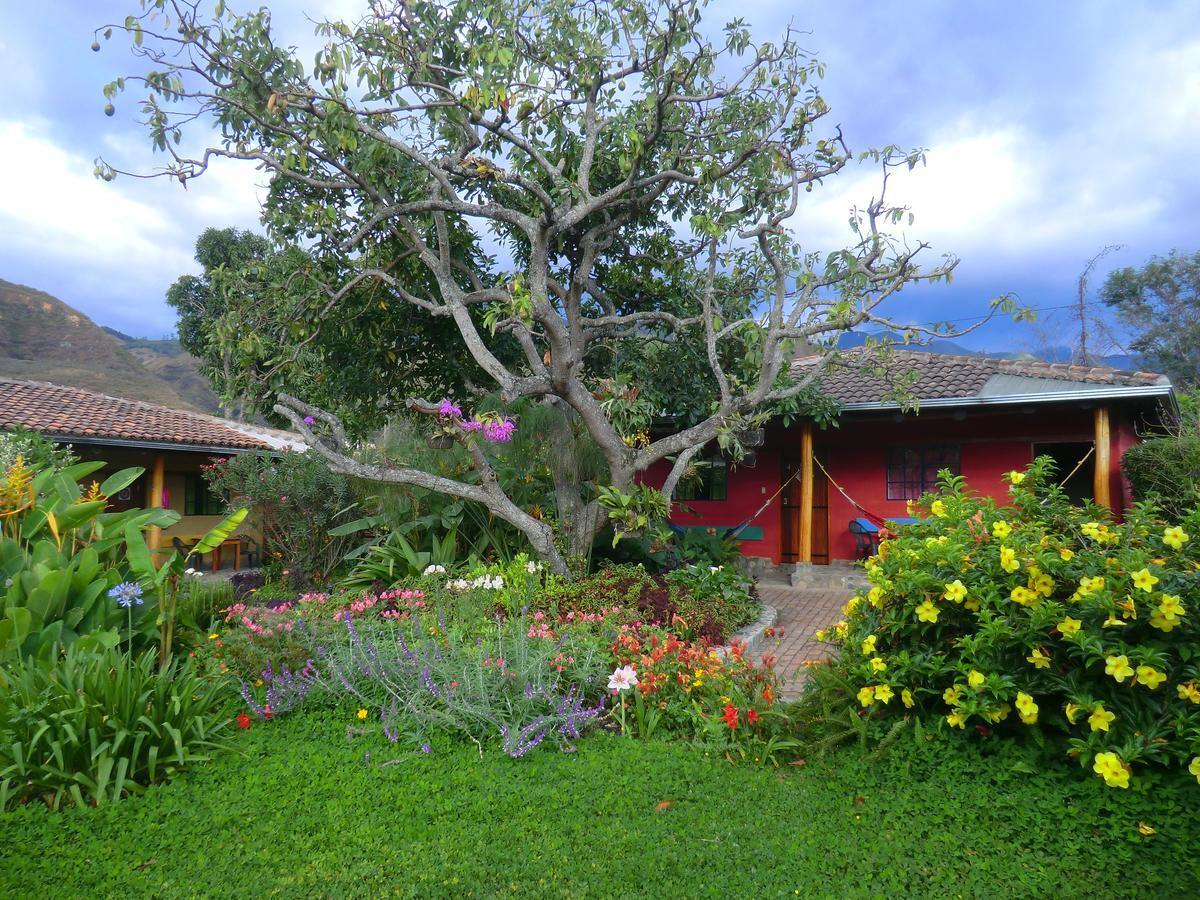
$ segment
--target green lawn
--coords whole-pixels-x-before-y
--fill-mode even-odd
[[[0,817],[0,879],[5,894],[20,896],[328,896],[397,895],[676,896],[1195,896],[1200,894],[1200,857],[1193,851],[1200,824],[1197,785],[1142,777],[1129,792],[1116,791],[1060,767],[1051,774],[1019,774],[1012,748],[990,757],[936,743],[915,750],[909,742],[880,762],[851,750],[786,771],[731,765],[682,746],[600,737],[585,738],[574,755],[541,750],[519,761],[450,742],[433,754],[399,753],[376,737],[347,738],[345,723],[310,713],[237,734],[242,749],[149,794],[111,807],[53,813],[31,807]],[[1138,834],[1139,820],[1158,829],[1155,835]]]

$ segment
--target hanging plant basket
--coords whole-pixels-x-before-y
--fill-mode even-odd
[[[432,434],[427,437],[427,443],[430,448],[442,450],[449,449],[454,445],[454,435],[439,433],[437,434]]]
[[[750,448],[762,447],[765,442],[765,428],[752,428],[739,433],[738,438],[743,447]]]

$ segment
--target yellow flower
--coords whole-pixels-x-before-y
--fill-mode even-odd
[[[914,706],[914,700],[910,690],[911,689],[905,688],[901,692],[901,698],[903,703],[906,708],[910,708]]]
[[[862,602],[862,598],[856,594],[847,602],[842,611],[844,615],[849,616],[855,611]]]
[[[1036,592],[1041,594],[1046,597],[1050,597],[1054,591],[1055,583],[1053,579],[1050,575],[1044,573],[1040,573],[1030,580],[1029,587]]]
[[[887,670],[887,664],[881,657],[873,657],[870,661],[870,666],[874,672],[881,672]]]
[[[949,705],[956,705],[959,699],[960,685],[955,685],[943,691],[943,701]]]
[[[1129,769],[1115,752],[1102,752],[1097,754],[1094,761],[1093,770],[1104,779],[1107,786],[1120,788],[1129,788]]]
[[[1132,580],[1135,587],[1148,593],[1152,591],[1154,585],[1158,583],[1160,579],[1153,575],[1147,568],[1144,568],[1132,574]]]
[[[1084,535],[1095,539],[1099,538],[1101,531],[1101,527],[1099,523],[1093,521],[1085,523],[1081,526],[1081,530]]]
[[[1177,617],[1185,614],[1186,610],[1178,595],[1163,594],[1159,604],[1159,611],[1163,616],[1172,617]]]
[[[946,716],[946,720],[951,727],[965,728],[965,724],[966,718],[964,714],[958,711],[954,711]]]
[[[967,589],[959,579],[945,585],[945,590],[943,597],[951,602],[960,603],[965,599],[967,593]]]
[[[1184,543],[1188,541],[1191,537],[1179,526],[1166,528],[1164,531],[1162,541],[1167,546],[1177,550],[1181,549]]]
[[[1015,704],[1022,722],[1026,724],[1033,724],[1037,722],[1039,708],[1037,704],[1030,695],[1024,692],[1018,692]]]
[[[731,698],[727,696],[721,696],[720,701],[721,703],[726,705],[731,703]]]
[[[1136,675],[1138,683],[1142,684],[1149,689],[1154,690],[1166,679],[1166,675],[1150,666],[1144,665],[1139,665],[1136,670]]]
[[[1059,553],[1060,556],[1063,561],[1069,561],[1074,557],[1074,552],[1067,548],[1060,548]]]
[[[368,710],[364,708],[360,708],[357,712],[357,718],[360,720],[365,720],[368,716]]]
[[[1128,623],[1119,619],[1112,615],[1110,615],[1101,625],[1102,628],[1117,627],[1122,627],[1127,625]]]
[[[937,517],[945,517],[947,514],[945,506],[942,500],[938,499],[933,501],[930,507],[930,512]]]
[[[1030,605],[1038,599],[1038,594],[1022,586],[1015,586],[1011,592],[1011,599],[1016,603],[1023,605]]]
[[[1067,703],[1065,707],[1065,714],[1070,724],[1075,724],[1077,716],[1081,708],[1079,705],[1072,703]]]
[[[216,640],[220,637],[218,633],[211,633],[208,637],[209,640]]]
[[[1121,611],[1121,617],[1125,619],[1137,619],[1137,613],[1136,605],[1132,597],[1126,597],[1124,600],[1118,601],[1116,605]]]
[[[1149,620],[1149,624],[1153,627],[1164,632],[1169,632],[1179,625],[1179,619],[1173,615],[1164,615],[1160,612],[1155,612]]]
[[[971,611],[978,611],[980,608],[980,604],[979,600],[973,597],[967,598],[964,603],[964,608]]]
[[[1002,539],[1007,537],[1011,534],[1012,528],[1005,520],[998,520],[993,523],[991,531],[994,537]]]
[[[1109,731],[1109,727],[1112,721],[1116,718],[1115,714],[1105,710],[1102,704],[1098,704],[1091,713],[1088,719],[1088,722],[1093,732],[1100,731]]]
[[[893,698],[894,694],[893,690],[888,684],[882,684],[875,687],[874,691],[875,699],[887,704]]]
[[[916,612],[917,618],[921,621],[932,623],[936,622],[939,616],[940,612],[936,606],[928,598],[925,601],[916,607]]]
[[[1119,683],[1134,675],[1134,670],[1129,664],[1128,656],[1122,655],[1108,656],[1106,659],[1105,674],[1110,675]]]
[[[1025,473],[1015,471],[1011,471],[1008,475],[1011,484],[1015,485],[1019,485],[1024,481],[1026,477]]]
[[[1189,773],[1196,777],[1198,782],[1200,782],[1200,756],[1193,758],[1190,762],[1188,768]]]
[[[868,602],[875,607],[881,607],[883,600],[883,592],[881,588],[877,586],[870,589],[867,596]]]
[[[1020,563],[1017,561],[1015,552],[1012,548],[1006,547],[1000,547],[1000,563],[1001,567],[1005,572],[1012,573],[1017,571],[1020,567]]]
[[[1051,661],[1050,657],[1043,652],[1040,648],[1035,648],[1027,659],[1035,668],[1040,669],[1049,668]]]
[[[818,641],[822,642],[826,642],[828,638],[828,632],[823,629],[816,631],[814,635]]]
[[[1194,681],[1190,681],[1186,683],[1177,685],[1177,693],[1180,699],[1185,699],[1195,704],[1200,704],[1200,693]]]
[[[865,655],[871,654],[875,651],[877,636],[873,635],[870,635],[861,642],[862,653]]]
[[[1139,833],[1145,836],[1149,836],[1157,833],[1156,829],[1139,820],[1137,828]]]
[[[259,678],[255,680],[255,686],[258,687],[262,687],[264,683],[263,678]]]
[[[869,685],[860,689],[856,695],[862,707],[867,707],[873,702],[875,694],[875,686]]]
[[[984,684],[986,680],[985,676],[977,670],[971,670],[968,675],[968,684],[972,689],[977,688]]]
[[[1086,577],[1081,578],[1077,592],[1081,596],[1086,596],[1097,591],[1102,590],[1105,586],[1105,580],[1104,576]]]
[[[1081,625],[1081,621],[1070,617],[1066,617],[1056,625],[1061,635],[1068,636],[1073,635],[1079,632]]]

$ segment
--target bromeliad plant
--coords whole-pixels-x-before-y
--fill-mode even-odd
[[[1135,765],[1184,765],[1200,779],[1200,660],[1195,606],[1200,595],[1200,511],[1177,522],[1163,521],[1151,505],[1135,505],[1119,525],[1097,506],[1073,507],[1052,480],[1052,462],[1042,457],[1025,472],[1010,472],[1010,506],[969,494],[963,479],[944,473],[938,494],[922,500],[928,517],[885,542],[866,568],[873,588],[848,602],[844,619],[822,636],[841,647],[834,666],[857,687],[857,704],[870,716],[898,716],[912,711],[938,715],[948,728],[985,735],[1044,731],[1067,736],[1067,752],[1113,787],[1127,788]]]

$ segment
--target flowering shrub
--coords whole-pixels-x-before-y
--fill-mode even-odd
[[[1037,728],[1068,735],[1068,753],[1114,788],[1128,787],[1135,764],[1186,765],[1200,780],[1200,657],[1196,653],[1196,598],[1200,596],[1200,513],[1194,512],[1177,525],[1160,520],[1152,506],[1134,506],[1123,524],[1113,523],[1099,507],[1073,508],[1050,480],[1050,460],[1041,458],[1025,473],[1010,473],[1011,506],[968,494],[963,478],[944,477],[937,497],[926,498],[928,518],[884,543],[866,568],[873,588],[848,603],[844,619],[822,637],[841,646],[836,664],[858,687],[856,701],[869,715],[892,716],[912,709],[937,713],[948,727],[985,735]]]

